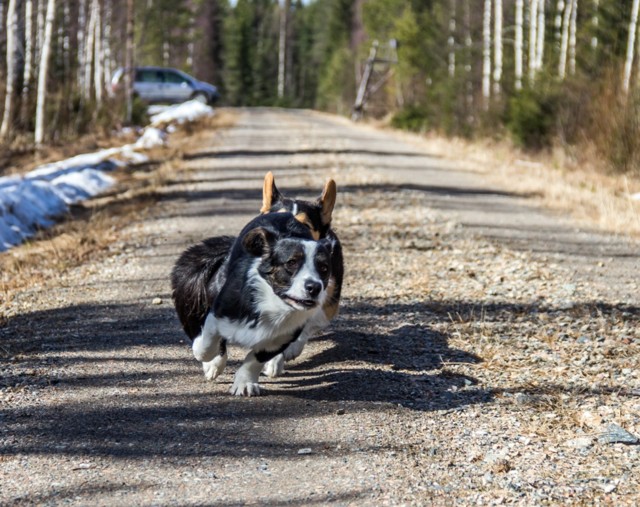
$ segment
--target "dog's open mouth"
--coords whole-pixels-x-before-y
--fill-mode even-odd
[[[313,308],[317,305],[317,301],[312,299],[297,299],[290,296],[284,296],[283,299],[291,306],[295,308],[300,308],[309,309]]]

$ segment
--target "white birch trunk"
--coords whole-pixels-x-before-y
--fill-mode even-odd
[[[40,61],[44,36],[45,12],[46,0],[36,0],[37,2],[36,32],[36,62]]]
[[[473,118],[471,113],[474,103],[474,83],[472,73],[472,56],[473,42],[471,28],[471,15],[469,3],[470,0],[463,0],[463,11],[465,31],[464,39],[465,51],[465,64],[466,96],[466,103],[468,114],[467,116],[469,124],[473,122]]]
[[[12,108],[14,102],[16,74],[15,76],[18,39],[18,15],[16,6],[17,0],[10,0],[7,9],[6,32],[7,39],[6,46],[6,89],[4,110],[2,123],[0,127],[0,138],[5,138],[9,131],[9,127],[13,118],[13,112]]]
[[[46,96],[46,87],[48,67],[55,10],[55,0],[48,0],[47,5],[44,34],[41,57],[39,64],[38,85],[36,111],[35,142],[37,146],[42,145],[44,138],[44,116]]]
[[[95,29],[98,6],[97,0],[92,0],[90,11],[89,24],[88,24],[86,44],[85,49],[84,64],[83,95],[86,101],[91,99],[92,77],[92,71],[94,54],[95,34]]]
[[[447,43],[448,47],[448,74],[450,78],[454,78],[455,76],[456,57],[455,52],[455,42],[456,20],[456,0],[451,0],[451,4],[450,7],[451,11],[451,15],[449,21],[449,35]]]
[[[104,61],[102,47],[102,32],[101,28],[102,22],[100,4],[98,0],[95,0],[96,8],[96,16],[94,40],[94,83],[96,104],[99,106],[102,102],[102,93],[103,89],[102,85],[103,61]]]
[[[277,93],[278,98],[281,99],[284,97],[286,73],[286,50],[287,18],[289,5],[287,0],[280,0],[279,5],[280,9],[279,32],[278,57],[278,70]]]
[[[558,0],[556,6],[556,13],[554,21],[554,38],[559,45],[561,38],[563,22],[563,16],[564,10],[566,6],[564,0]]]
[[[562,30],[560,51],[558,73],[560,79],[564,79],[566,74],[566,68],[569,33],[569,26],[573,4],[573,0],[569,0],[565,6],[563,16]]]
[[[85,55],[86,33],[86,0],[79,0],[78,9],[77,48],[77,76],[78,88],[82,94],[84,92],[85,86],[84,82],[85,70]]]
[[[22,108],[24,120],[26,120],[29,109],[28,105],[29,101],[29,91],[31,88],[31,69],[33,65],[33,0],[26,0],[24,7],[24,72],[22,75]]]
[[[482,91],[485,111],[489,108],[489,103],[491,92],[491,14],[492,0],[484,0],[483,31],[483,68]]]
[[[103,41],[102,43],[104,59],[103,70],[103,76],[105,89],[109,87],[111,83],[112,75],[111,40],[112,7],[111,0],[105,0],[104,28],[103,33]]]
[[[545,15],[545,0],[539,0],[538,12],[537,33],[537,37],[536,58],[535,65],[536,71],[540,71],[542,67],[543,61],[544,52],[545,32],[545,26],[546,22]]]
[[[569,75],[575,75],[576,63],[576,44],[577,24],[577,20],[578,0],[572,0],[572,9],[570,21],[569,34],[569,49],[568,47],[569,55],[569,60],[568,64],[569,68]]]
[[[633,63],[635,46],[635,42],[639,8],[640,4],[640,0],[633,0],[629,25],[627,46],[623,77],[622,88],[624,93],[627,94],[629,90],[631,74]]]
[[[522,90],[523,62],[523,16],[524,0],[516,0],[515,5],[515,29],[514,54],[515,90]]]
[[[494,0],[494,68],[493,77],[494,83],[493,87],[495,95],[499,95],[501,91],[502,68],[503,64],[503,50],[502,31],[503,15],[502,0]]]
[[[592,23],[593,35],[591,39],[591,46],[594,51],[597,50],[599,42],[598,38],[599,16],[599,0],[593,0],[593,13],[591,21]]]
[[[529,71],[528,75],[530,84],[533,84],[535,79],[536,69],[537,41],[537,24],[538,18],[537,13],[539,0],[530,0],[529,5],[530,5],[529,14],[529,52],[528,67]]]

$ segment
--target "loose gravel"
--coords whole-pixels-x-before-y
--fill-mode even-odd
[[[134,220],[102,260],[82,265],[65,276],[35,285],[0,304],[0,505],[496,505],[639,504],[640,421],[638,243],[577,229],[570,220],[543,212],[506,188],[493,188],[477,174],[459,170],[453,162],[430,156],[419,143],[316,113],[261,109],[242,111],[233,129],[198,134],[198,142],[179,147],[186,154],[173,178],[161,190],[164,198],[146,217]],[[192,356],[171,305],[168,275],[176,256],[188,245],[210,235],[236,233],[260,208],[262,177],[270,169],[285,194],[312,198],[330,176],[339,183],[334,225],[344,245],[346,270],[342,312],[325,334],[312,341],[281,379],[263,379],[264,397],[244,399],[225,394],[243,354],[232,349],[230,365],[218,383],[207,383]]]

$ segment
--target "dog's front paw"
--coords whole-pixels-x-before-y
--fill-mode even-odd
[[[284,372],[284,357],[282,353],[278,355],[266,363],[263,369],[264,374],[269,377],[274,377],[281,376]]]
[[[211,381],[215,379],[222,373],[226,366],[227,359],[227,355],[219,356],[221,355],[215,357],[212,361],[202,363],[204,374],[206,379]]]
[[[258,383],[250,382],[245,382],[236,380],[230,389],[230,394],[237,396],[248,396],[246,397],[259,396],[260,394],[260,389]]]

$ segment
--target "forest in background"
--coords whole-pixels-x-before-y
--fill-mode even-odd
[[[235,106],[268,105],[319,109],[351,116],[363,75],[370,81],[363,108],[364,116],[386,118],[396,127],[466,137],[507,137],[528,150],[554,146],[602,160],[609,171],[636,172],[640,161],[640,39],[637,34],[639,0],[359,0],[238,0],[232,3],[221,0],[0,0],[0,85],[1,141],[5,147],[67,142],[90,131],[109,131],[126,120],[124,101],[108,96],[112,72],[129,60],[138,65],[174,66],[219,87],[224,104]],[[142,119],[144,107],[133,104],[133,121]]]

